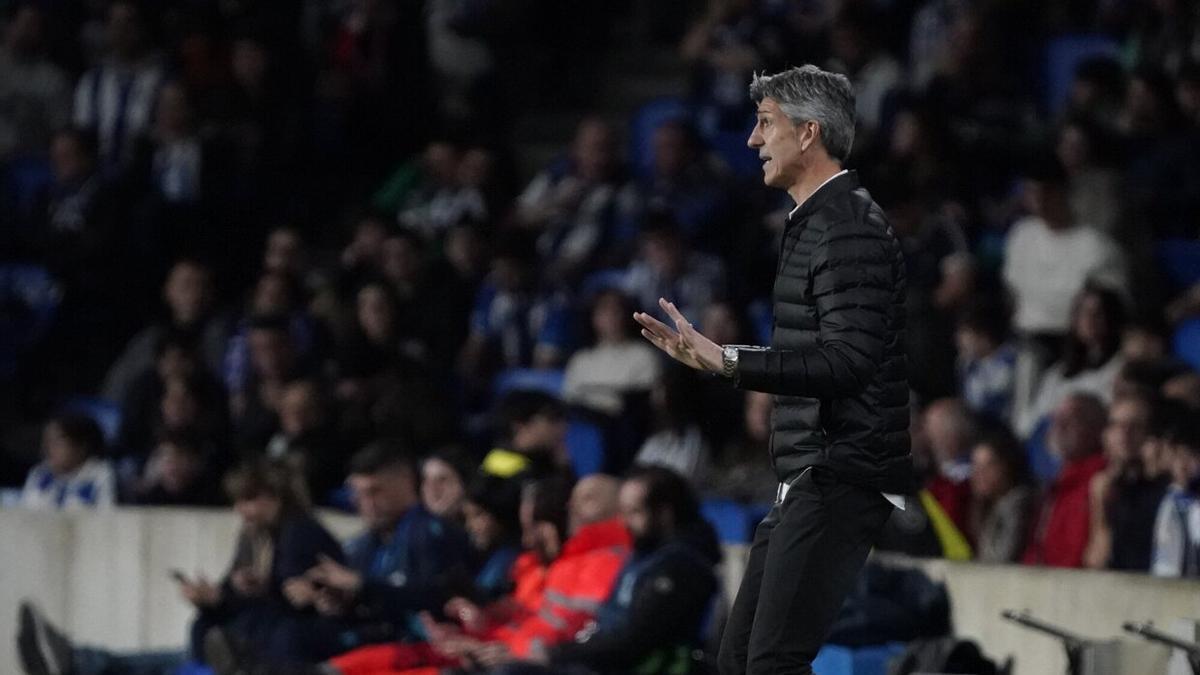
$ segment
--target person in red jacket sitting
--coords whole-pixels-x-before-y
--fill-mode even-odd
[[[565,496],[557,476],[533,483],[533,499],[523,501],[522,520],[525,541],[548,563],[542,594],[531,602],[509,604],[503,620],[458,598],[448,603],[447,610],[460,624],[437,624],[426,618],[429,643],[383,645],[356,650],[330,660],[319,672],[340,675],[435,675],[441,668],[479,665],[481,656],[487,661],[502,653],[521,659],[574,637],[592,618],[608,594],[631,549],[631,537],[617,513],[619,482],[610,476],[596,475],[582,479],[570,493],[569,507],[559,495]]]
[[[1090,394],[1076,393],[1067,397],[1054,412],[1049,438],[1051,450],[1063,460],[1062,469],[1045,496],[1037,526],[1023,556],[1023,563],[1028,564],[1081,568],[1090,530],[1089,487],[1093,477],[1105,467],[1101,438],[1107,415],[1103,402]]]

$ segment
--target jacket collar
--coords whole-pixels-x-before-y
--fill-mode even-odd
[[[565,542],[560,558],[564,558],[584,554],[602,548],[612,548],[616,547],[627,548],[631,546],[631,538],[622,520],[617,517],[580,527],[578,531]]]
[[[813,213],[817,211],[834,197],[859,187],[859,182],[857,172],[853,170],[849,170],[833,178],[822,185],[801,204],[788,215],[787,224],[791,225],[804,220]]]

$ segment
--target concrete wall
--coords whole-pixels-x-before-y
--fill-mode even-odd
[[[79,641],[118,649],[165,648],[182,645],[191,613],[167,572],[175,567],[190,575],[201,571],[213,579],[225,572],[238,524],[230,512],[127,509],[85,514],[43,514],[0,508],[0,673],[19,673],[15,652],[16,608],[21,599],[31,599]],[[1057,643],[999,618],[1001,609],[1028,609],[1036,616],[1093,638],[1120,638],[1122,665],[1117,672],[1144,675],[1166,672],[1167,651],[1143,645],[1138,639],[1122,637],[1119,624],[1126,620],[1152,620],[1166,628],[1182,617],[1200,618],[1200,584],[1113,573],[1048,570],[926,561],[894,561],[918,565],[949,585],[955,626],[961,635],[977,640],[991,657],[1016,656],[1017,675],[1040,675],[1063,672],[1065,664]],[[745,547],[729,547],[726,580],[732,594],[741,570]],[[332,515],[325,520],[340,537],[355,532],[355,520]]]

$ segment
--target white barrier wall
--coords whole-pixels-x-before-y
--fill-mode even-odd
[[[19,673],[14,640],[18,602],[30,598],[80,642],[124,650],[179,647],[184,642],[191,611],[180,598],[168,572],[175,567],[190,575],[200,571],[215,579],[225,572],[238,526],[231,512],[148,509],[119,509],[103,513],[45,514],[0,508],[0,673]],[[1166,628],[1180,618],[1200,618],[1200,584],[1124,574],[949,563],[944,561],[896,561],[900,564],[916,564],[949,585],[955,627],[961,635],[978,641],[990,657],[1017,656],[1016,675],[1043,675],[1064,672],[1065,664],[1058,643],[998,618],[1001,609],[1028,609],[1036,616],[1093,639],[1120,638],[1123,674],[1150,675],[1166,672],[1167,650],[1144,645],[1138,638],[1123,635],[1119,625],[1126,620],[1152,620]],[[736,585],[746,547],[727,547],[726,584]],[[356,532],[355,519],[334,515],[324,519],[340,537]]]

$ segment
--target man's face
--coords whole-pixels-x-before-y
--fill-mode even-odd
[[[526,422],[516,424],[513,439],[514,450],[521,451],[537,449],[551,449],[559,447],[565,440],[567,426],[566,419],[545,414],[535,414]]]
[[[281,430],[289,437],[296,438],[308,431],[320,426],[323,420],[324,414],[319,403],[317,393],[313,386],[308,383],[297,383],[286,388],[280,400],[279,415]]]
[[[273,231],[268,238],[264,255],[263,266],[265,271],[284,274],[296,273],[301,268],[302,246],[299,235],[291,229],[282,228]]]
[[[465,488],[459,475],[451,465],[438,458],[429,458],[422,466],[422,481],[421,486],[422,502],[428,510],[436,515],[444,517],[455,517],[461,506],[465,495]]]
[[[1104,451],[1109,462],[1122,465],[1135,460],[1145,439],[1146,426],[1149,416],[1149,410],[1142,401],[1134,399],[1127,399],[1116,402],[1110,411],[1109,420],[1103,432]]]
[[[794,185],[802,174],[805,166],[805,151],[809,149],[801,140],[800,128],[787,117],[774,99],[767,97],[759,103],[757,111],[757,122],[748,140],[748,146],[757,151],[763,161],[764,183],[768,186],[785,189]]]
[[[493,515],[475,503],[468,501],[463,504],[463,511],[465,527],[474,548],[481,551],[489,550],[499,539],[501,535],[501,526]]]
[[[285,331],[273,329],[260,329],[251,330],[249,337],[251,361],[256,372],[261,376],[267,378],[280,378],[285,376],[290,368],[290,352],[289,339]]]
[[[352,490],[359,515],[366,527],[375,532],[385,532],[390,530],[410,507],[415,504],[416,498],[413,477],[405,470],[398,468],[382,470],[373,474],[355,474],[350,476],[349,483]]]
[[[618,488],[612,478],[605,476],[589,476],[580,480],[572,491],[568,505],[568,526],[569,534],[574,535],[581,527],[599,522],[615,515],[617,507]]]
[[[577,132],[572,149],[572,154],[580,177],[586,181],[598,181],[606,179],[613,161],[613,135],[607,125],[597,121],[590,121],[582,124]]]
[[[650,509],[647,504],[647,486],[640,480],[629,480],[622,485],[619,497],[620,510],[623,521],[632,538],[637,549],[645,551],[653,548],[664,539],[666,526],[661,517]]]
[[[37,51],[41,44],[43,19],[39,10],[32,6],[24,6],[15,14],[10,22],[5,36],[7,45],[16,54],[31,54]]]
[[[686,132],[676,124],[666,124],[656,130],[653,137],[653,152],[655,171],[660,176],[669,178],[677,175],[685,169],[690,158],[691,153]]]
[[[1090,455],[1099,450],[1101,430],[1101,426],[1089,424],[1084,405],[1074,398],[1069,398],[1061,404],[1054,414],[1050,431],[1050,447],[1065,461],[1069,461]],[[1103,418],[1099,422],[1103,425]]]
[[[46,426],[43,432],[42,446],[44,459],[54,473],[66,473],[72,471],[83,463],[85,459],[84,453],[62,431],[56,423],[51,423]]]
[[[135,7],[129,3],[116,3],[110,8],[106,28],[110,47],[120,56],[126,57],[134,55],[140,45],[141,33],[140,18]]]
[[[197,321],[207,309],[209,301],[208,275],[206,270],[192,263],[179,263],[170,272],[164,290],[164,296],[177,324],[187,324]]]
[[[264,494],[254,497],[235,501],[234,507],[246,527],[255,530],[262,530],[270,527],[278,521],[282,508],[280,500],[273,496]]]

